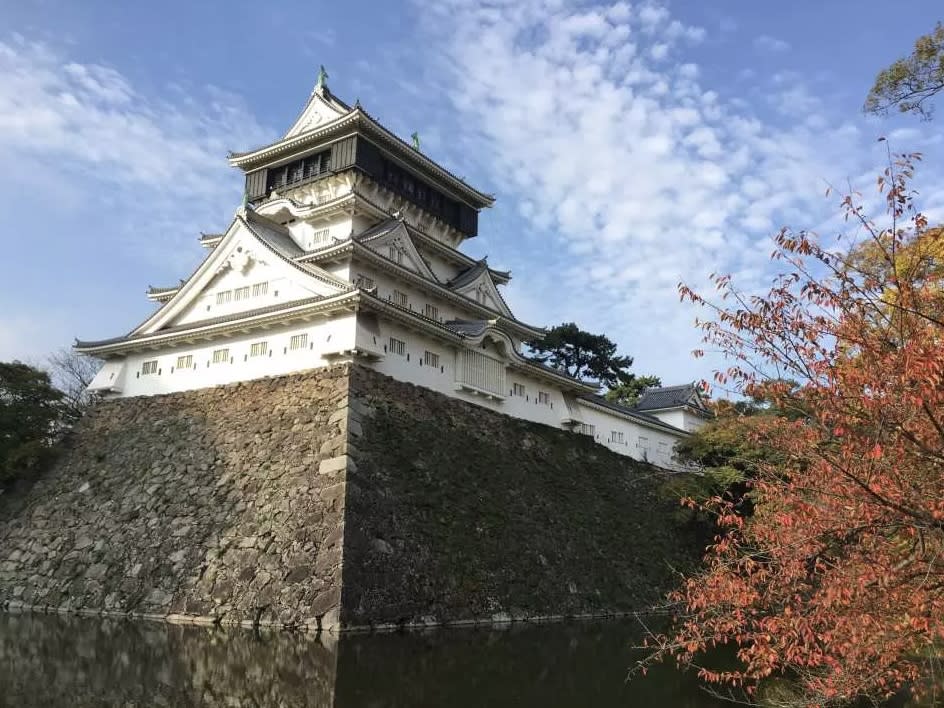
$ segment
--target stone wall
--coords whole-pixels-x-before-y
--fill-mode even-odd
[[[155,397],[121,399],[100,404],[79,424],[70,447],[52,470],[31,489],[23,505],[8,499],[0,510],[0,603],[40,608],[151,615],[190,615],[223,622],[324,626],[335,624],[339,597],[343,527],[348,375],[346,366],[304,374]]]
[[[699,544],[690,530],[673,521],[677,505],[658,493],[665,473],[598,446],[588,437],[512,418],[358,367],[351,373],[351,465],[347,486],[341,625],[459,622],[485,618],[494,620],[632,612],[650,607],[677,581],[677,571],[692,564]]]
[[[360,366],[341,366],[307,373],[154,397],[123,399],[101,404],[83,420],[62,460],[22,499],[0,498],[0,605],[38,609],[328,629],[622,613],[646,608],[657,601],[698,553],[696,539],[674,521],[673,504],[657,494],[663,473],[594,444],[589,438],[507,416],[392,379]]]

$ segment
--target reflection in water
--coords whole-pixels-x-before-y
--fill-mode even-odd
[[[629,647],[639,639],[631,623],[520,625],[504,630],[443,630],[421,634],[353,635],[336,640],[283,632],[262,635],[246,630],[231,630],[39,615],[0,615],[0,706],[322,706],[336,708],[464,707],[569,708],[627,706],[678,708],[710,708],[721,705],[700,691],[692,676],[677,674],[667,665],[644,677],[625,683],[626,668],[632,659]]]

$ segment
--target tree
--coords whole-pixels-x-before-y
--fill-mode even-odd
[[[0,484],[36,470],[48,459],[56,438],[56,431],[61,422],[63,412],[62,403],[63,394],[52,386],[49,376],[46,372],[15,361],[8,363],[0,363]]]
[[[549,329],[544,339],[531,341],[526,344],[532,352],[535,360],[547,364],[576,378],[586,378],[596,381],[609,388],[622,384],[629,384],[633,379],[633,375],[628,370],[633,362],[632,357],[616,355],[617,345],[604,335],[597,335],[582,330],[574,323],[565,323]]]
[[[71,349],[62,348],[48,356],[48,368],[54,385],[62,392],[63,422],[70,426],[76,423],[95,397],[86,390],[101,366],[101,360],[79,354]]]
[[[932,109],[927,105],[928,100],[944,89],[944,26],[939,22],[932,32],[917,39],[912,55],[900,59],[879,73],[865,103],[864,110],[869,113],[884,114],[892,107],[896,106],[900,112],[914,112],[929,120]]]
[[[747,519],[728,498],[716,497],[700,508],[715,515],[718,531],[703,568],[672,596],[680,608],[673,633],[660,637],[657,656],[673,655],[684,664],[694,664],[701,652],[720,645],[735,647],[739,664],[728,670],[699,669],[705,681],[756,690],[762,680],[782,675],[797,679],[807,705],[825,705],[861,697],[882,699],[907,686],[918,694],[936,674],[944,633],[944,295],[935,281],[903,276],[914,271],[898,263],[899,255],[935,232],[915,207],[909,185],[917,156],[897,156],[879,182],[888,208],[887,228],[878,227],[851,195],[841,205],[856,228],[838,243],[822,243],[813,233],[782,231],[777,237],[774,257],[785,270],[765,295],[745,295],[727,275],[714,278],[722,297],[719,305],[681,285],[682,296],[708,309],[712,316],[700,322],[707,342],[727,353],[733,364],[715,378],[748,394],[761,392],[778,407],[805,411],[794,418],[774,416],[750,435],[753,442],[777,453],[772,460],[759,460],[748,488],[755,513]],[[862,245],[856,238],[877,244],[888,268],[860,270],[849,255]],[[768,376],[798,380],[798,389]]]
[[[662,385],[661,380],[658,376],[650,375],[645,375],[639,376],[633,375],[632,379],[627,382],[618,384],[608,390],[604,395],[607,400],[614,402],[627,407],[631,407],[635,405],[644,391],[648,388],[659,387]]]

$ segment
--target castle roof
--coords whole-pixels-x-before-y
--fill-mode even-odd
[[[246,152],[230,152],[229,163],[248,172],[280,159],[284,159],[331,139],[355,132],[375,139],[405,164],[435,177],[439,185],[467,204],[477,209],[491,206],[494,202],[494,196],[478,190],[400,138],[357,104],[353,108],[334,96],[326,86],[320,84],[312,93],[301,113],[287,133],[279,140]]]
[[[655,416],[647,414],[633,408],[630,408],[608,400],[605,397],[597,395],[583,395],[578,397],[581,402],[597,406],[650,427],[662,429],[676,434],[681,433],[688,435],[689,433],[661,420]]]
[[[637,411],[664,410],[678,408],[688,408],[703,414],[710,414],[701,397],[699,389],[694,383],[680,385],[646,389],[640,397],[633,409]]]

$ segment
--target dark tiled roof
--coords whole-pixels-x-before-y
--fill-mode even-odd
[[[401,220],[394,217],[392,217],[382,221],[359,234],[353,237],[355,241],[362,242],[376,238],[391,232],[401,224]]]
[[[486,271],[491,275],[493,280],[499,282],[504,283],[511,279],[510,272],[494,270],[489,267],[487,263],[487,259],[481,259],[448,282],[447,286],[451,288],[459,288],[473,281]]]
[[[692,404],[691,400],[698,390],[694,384],[687,384],[674,386],[646,389],[634,407],[636,411],[657,410],[671,408],[679,408],[689,405],[700,408],[696,401]]]
[[[290,236],[287,229],[279,224],[250,210],[246,210],[246,220],[254,234],[262,240],[280,255],[290,260],[306,253]]]
[[[473,281],[481,275],[487,269],[487,265],[485,261],[481,260],[458,275],[449,281],[446,285],[451,288],[459,288]]]
[[[481,335],[489,325],[488,321],[482,320],[452,320],[444,323],[447,328],[463,336],[475,337]]]
[[[178,290],[181,286],[179,283],[178,285],[163,287],[159,287],[149,286],[147,293],[150,295],[155,295],[163,293],[168,293],[173,292]]]
[[[594,395],[581,395],[579,398],[629,417],[637,419],[659,427],[676,431],[680,429],[665,422],[654,416],[621,405],[610,401],[602,396]]]

